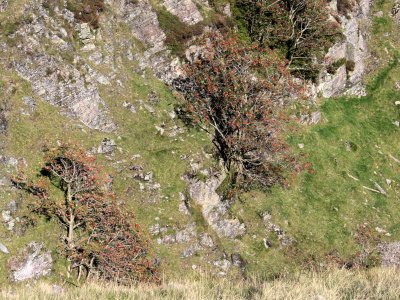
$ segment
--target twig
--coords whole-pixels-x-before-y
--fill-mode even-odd
[[[359,179],[353,176],[348,173],[347,172],[347,176],[357,181],[359,181]]]
[[[382,194],[386,196],[387,196],[387,194],[385,190],[376,182],[373,182],[375,186],[380,192]]]
[[[363,188],[373,192],[381,194],[381,192],[377,190],[364,186],[363,187]]]
[[[394,161],[400,164],[400,160],[396,158],[392,155],[389,153],[389,157],[393,159]]]

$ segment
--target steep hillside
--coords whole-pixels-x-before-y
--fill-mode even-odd
[[[265,279],[303,269],[319,270],[331,265],[352,268],[399,264],[400,210],[398,203],[400,199],[399,72],[399,31],[393,1],[378,1],[369,12],[369,1],[359,1],[344,12],[342,3],[329,1],[344,35],[327,53],[318,82],[306,82],[310,96],[305,108],[292,105],[291,112],[303,121],[293,123],[285,134],[299,163],[309,170],[288,178],[288,187],[275,187],[269,192],[254,190],[240,194],[233,203],[222,198],[224,176],[208,135],[183,123],[176,109],[179,100],[169,83],[181,73],[179,66],[184,57],[196,51],[196,46],[189,47],[191,40],[207,28],[225,30],[236,28],[235,21],[240,21],[234,6],[226,1],[135,1],[129,0],[84,1],[101,5],[82,7],[78,1],[3,1],[0,5],[0,205],[2,222],[0,231],[0,283],[17,280],[29,258],[38,266],[33,277],[45,275],[49,281],[59,283],[65,279],[66,262],[58,250],[63,233],[55,220],[47,220],[31,213],[29,204],[36,200],[12,185],[10,180],[21,168],[34,179],[43,163],[43,149],[60,141],[78,141],[96,157],[109,173],[119,204],[130,211],[152,240],[153,253],[159,260],[162,272],[169,278],[205,271],[222,276],[241,277],[254,274]],[[247,39],[239,24],[237,34]]]

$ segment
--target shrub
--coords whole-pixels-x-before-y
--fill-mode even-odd
[[[282,182],[281,173],[288,161],[285,155],[287,149],[285,143],[278,139],[284,119],[276,107],[282,104],[294,93],[298,92],[298,88],[290,79],[286,63],[280,59],[276,53],[268,50],[262,51],[256,46],[244,46],[236,37],[225,37],[219,32],[206,34],[198,40],[202,54],[193,58],[192,62],[188,62],[185,67],[185,77],[179,79],[174,82],[176,89],[183,94],[183,109],[195,125],[212,135],[212,141],[219,155],[223,159],[226,169],[231,175],[232,184],[243,187],[251,183],[256,183],[264,187],[269,187],[276,183]]]
[[[211,26],[217,30],[226,31],[230,28],[234,26],[233,22],[221,15],[216,13],[211,15],[209,21],[203,21],[193,25],[188,25],[179,20],[179,18],[169,12],[165,9],[160,9],[158,12],[158,19],[160,26],[163,30],[166,35],[166,43],[169,48],[173,54],[178,56],[183,57],[186,49],[186,44],[195,38],[200,36],[203,32],[206,26]]]
[[[355,65],[356,65],[354,61],[349,60],[347,61],[346,62],[346,68],[347,72],[353,72],[355,69]]]
[[[153,282],[158,280],[158,274],[155,266],[149,259],[148,249],[149,244],[139,225],[132,222],[132,218],[122,211],[116,203],[115,195],[106,191],[104,187],[108,177],[97,164],[93,156],[89,155],[83,148],[75,144],[63,144],[53,149],[48,149],[45,158],[45,164],[42,169],[39,180],[35,183],[27,181],[22,173],[13,180],[20,187],[34,195],[39,199],[32,208],[35,212],[44,216],[57,219],[66,232],[63,245],[63,249],[70,264],[69,271],[76,270],[78,281],[84,273],[86,278],[95,277],[124,284],[130,284],[140,281]],[[49,195],[49,184],[59,189],[64,195],[62,199]]]
[[[83,23],[89,23],[90,26],[96,30],[99,26],[99,13],[105,9],[105,5],[104,0],[84,0],[80,1],[72,0],[68,0],[67,3],[67,8],[74,13],[74,18]]]
[[[320,0],[238,0],[237,3],[238,19],[244,23],[250,38],[265,47],[269,47],[273,49],[277,49],[289,60],[292,73],[299,75],[308,79],[316,79],[318,74],[325,51],[330,47],[339,36],[339,27],[329,20],[326,0]]]
[[[337,2],[337,6],[338,12],[344,15],[346,15],[354,9],[356,2],[356,0],[338,0]]]

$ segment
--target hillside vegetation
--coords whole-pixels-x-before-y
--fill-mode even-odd
[[[70,299],[74,300],[97,299],[147,299],[151,300],[162,299],[189,299],[193,300],[208,299],[240,300],[251,299],[259,300],[264,299],[279,300],[290,299],[294,300],[313,299],[397,299],[400,292],[400,281],[397,270],[391,269],[374,269],[369,271],[357,272],[342,270],[332,270],[321,273],[310,273],[293,276],[285,277],[266,282],[257,278],[233,282],[226,279],[217,280],[204,274],[193,277],[188,277],[164,282],[159,286],[140,286],[129,288],[124,288],[119,286],[90,283],[79,288],[67,288],[60,293],[55,287],[48,283],[42,282],[33,287],[20,287],[17,291],[13,289],[3,289],[0,293],[0,297],[7,299],[36,300]]]
[[[129,60],[123,44],[117,45],[116,40],[130,41],[135,55],[143,55],[144,43],[133,38],[127,25],[121,22],[102,24],[100,20],[113,20],[111,7],[101,8],[101,16],[96,26],[109,26],[109,31],[95,44],[103,56],[110,55],[110,64],[96,64],[89,60],[89,53],[80,50],[82,45],[71,27],[66,38],[80,58],[79,63],[69,51],[58,54],[58,48],[43,38],[43,46],[48,53],[61,56],[64,63],[84,69],[88,66],[100,74],[113,74],[112,84],[99,84],[99,94],[104,102],[99,105],[116,125],[116,131],[105,132],[85,126],[63,106],[55,106],[39,98],[34,86],[20,76],[7,62],[17,62],[26,57],[17,50],[22,37],[14,34],[21,25],[31,22],[23,13],[23,0],[10,3],[12,9],[0,14],[0,42],[8,44],[11,50],[0,53],[0,110],[7,111],[6,134],[1,135],[1,161],[16,157],[16,164],[3,164],[1,172],[9,181],[22,164],[29,179],[36,180],[43,164],[43,150],[60,142],[78,142],[95,155],[112,180],[112,189],[119,203],[142,227],[146,238],[150,240],[150,254],[156,258],[165,281],[159,286],[143,285],[129,288],[95,282],[84,284],[66,276],[68,265],[60,248],[64,231],[56,220],[32,214],[32,205],[37,198],[7,184],[0,187],[1,211],[11,210],[10,203],[14,201],[17,209],[11,213],[16,225],[10,230],[8,221],[0,226],[0,242],[8,247],[9,254],[0,253],[0,297],[8,299],[214,299],[396,299],[400,293],[399,270],[381,267],[380,246],[400,240],[400,136],[399,132],[400,108],[399,26],[389,14],[394,2],[390,0],[375,1],[372,12],[369,69],[366,80],[367,96],[360,97],[344,96],[319,100],[309,105],[292,105],[289,109],[292,115],[300,116],[304,111],[320,111],[321,119],[318,124],[308,125],[290,122],[283,134],[301,170],[296,175],[286,174],[286,184],[273,187],[267,191],[255,189],[239,192],[223,217],[245,225],[245,233],[234,238],[221,237],[207,221],[199,205],[190,195],[188,180],[199,185],[207,183],[221,168],[208,135],[202,131],[186,125],[175,110],[180,101],[172,89],[155,77],[148,67],[139,70],[139,62]],[[35,282],[10,284],[10,268],[14,258],[25,254],[21,249],[33,240],[40,241],[51,254],[54,262],[50,275]],[[182,55],[181,39],[188,40],[187,33],[170,28],[167,35],[171,52]],[[160,26],[166,28],[172,17],[160,8],[159,1],[151,1],[160,16]],[[31,97],[35,101],[34,111],[29,111],[25,98]],[[101,151],[101,146],[113,140],[112,151]],[[205,23],[217,16],[205,10]],[[61,198],[65,195],[53,189],[50,196]],[[188,27],[190,37],[197,34],[196,28]],[[111,56],[108,52],[109,42],[116,48]],[[204,237],[212,241],[206,246],[200,243]],[[226,187],[221,185],[217,191],[222,195]],[[182,26],[175,18],[173,24]],[[92,83],[84,81],[85,88]]]

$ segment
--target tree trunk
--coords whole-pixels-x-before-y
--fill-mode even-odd
[[[67,191],[67,203],[69,215],[68,226],[68,234],[67,239],[68,247],[70,250],[73,249],[74,245],[73,240],[74,242],[74,236],[75,220],[74,209],[73,211],[72,204],[73,200],[72,198],[70,186],[68,184]]]

